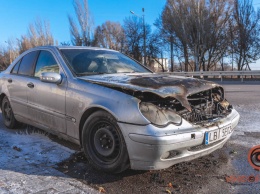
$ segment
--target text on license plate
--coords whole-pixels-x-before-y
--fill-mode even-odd
[[[205,133],[205,144],[207,145],[209,144],[225,138],[225,137],[231,133],[232,133],[233,129],[232,129],[231,125],[227,125],[229,126],[222,127],[222,128],[211,131]]]

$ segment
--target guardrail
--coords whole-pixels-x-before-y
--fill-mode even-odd
[[[190,72],[169,72],[170,74],[182,76],[192,77],[194,76],[203,78],[205,76],[219,76],[221,80],[221,82],[223,81],[223,77],[226,76],[240,76],[242,82],[244,81],[244,77],[249,76],[260,76],[260,71],[256,71],[252,70],[253,71],[208,71]]]

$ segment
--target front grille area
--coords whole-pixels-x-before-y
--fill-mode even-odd
[[[231,112],[232,108],[232,106],[222,97],[223,96],[223,91],[219,88],[216,88],[209,90],[198,93],[188,96],[188,100],[190,105],[192,109],[192,111],[188,111],[187,109],[183,109],[177,112],[180,115],[186,120],[194,124],[200,124],[206,121],[207,122],[211,122],[219,118],[225,117]]]
[[[194,146],[189,148],[188,151],[198,151],[212,147],[218,144],[223,141],[225,140],[223,139],[218,141],[217,141],[213,143],[207,145],[203,144],[202,145]]]

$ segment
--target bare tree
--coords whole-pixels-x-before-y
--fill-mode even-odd
[[[54,44],[54,40],[50,30],[50,26],[49,22],[40,20],[41,19],[37,19],[35,22],[29,25],[29,31],[28,33],[32,46],[52,45]]]
[[[148,63],[151,68],[152,68],[152,61],[155,61],[160,67],[162,72],[166,71],[165,70],[166,62],[162,59],[164,59],[164,51],[166,48],[165,49],[165,44],[164,40],[161,35],[160,31],[153,31],[155,32],[151,33],[147,39],[147,49]]]
[[[139,61],[143,60],[142,59],[142,54],[141,56],[142,51],[141,46],[142,48],[142,39],[143,35],[142,26],[142,21],[136,17],[134,16],[126,18],[125,17],[124,24],[124,32],[125,30],[127,48],[126,53],[130,55],[135,59]]]
[[[10,62],[10,55],[8,51],[3,47],[1,47],[0,54],[0,71],[4,70],[9,66]]]
[[[156,26],[159,31],[158,33],[160,34],[158,38],[159,39],[164,50],[167,50],[165,45],[168,45],[170,54],[170,61],[171,67],[170,69],[173,73],[174,65],[174,51],[183,51],[182,43],[181,45],[179,41],[178,40],[180,39],[176,38],[176,35],[174,31],[171,27],[171,23],[166,21],[164,17],[170,17],[165,15],[167,15],[167,13],[163,13],[165,14],[164,16],[160,15],[159,18],[157,18],[154,25]],[[180,55],[179,58],[181,58]],[[175,45],[175,49],[174,47]]]
[[[260,27],[259,23],[260,19],[260,10],[255,11],[252,4],[252,0],[235,0],[235,7],[233,15],[235,25],[233,26],[234,30],[232,35],[234,36],[233,43],[233,51],[236,59],[238,71],[248,67],[250,70],[249,63],[250,63],[260,58],[260,52],[259,54],[260,44],[260,37],[259,39]]]
[[[61,42],[60,41],[60,45],[65,46],[70,46],[71,44],[68,40],[67,42],[65,41]]]
[[[106,22],[96,28],[95,32],[93,45],[95,46],[112,49],[117,50],[123,52],[125,49],[125,36],[124,31],[120,23],[108,21],[106,21]]]
[[[142,61],[142,52],[145,50],[143,49],[144,43],[143,38],[144,34],[143,29],[143,21],[142,19],[135,16],[130,17],[126,18],[125,18],[123,26],[125,34],[126,40],[126,46],[127,50],[125,52],[130,55],[135,59],[139,61]],[[150,25],[146,24],[145,25],[146,39],[148,40],[151,33],[151,29]]]
[[[1,50],[0,55],[0,69],[4,69],[11,64],[16,57],[17,57],[23,52],[31,48],[38,46],[50,45],[54,45],[54,39],[51,33],[50,26],[49,22],[42,20],[38,19],[34,22],[30,24],[29,23],[28,31],[26,35],[22,35],[21,38],[11,39],[10,39],[5,43],[7,43],[7,47],[3,47]]]
[[[50,29],[50,25],[49,22],[40,20],[41,19],[37,19],[34,23],[29,24],[28,31],[27,35],[22,35],[20,39],[17,39],[18,43],[19,54],[31,48],[38,46],[50,45],[54,45],[54,39]]]
[[[16,45],[16,41],[14,39],[10,38],[5,42],[7,43],[7,47],[0,47],[0,71],[5,69],[12,63],[15,58],[19,56],[19,52]]]
[[[195,69],[198,70],[201,66],[206,71],[205,63],[207,62],[208,70],[214,62],[212,61],[220,60],[226,52],[227,46],[226,42],[227,40],[227,26],[230,15],[231,3],[229,0],[168,0],[162,13],[161,17],[162,23],[162,27],[169,37],[173,37],[172,43],[173,42],[175,46],[182,50],[183,55],[185,62],[185,71],[188,71],[189,59],[190,55],[194,57],[195,64]]]
[[[181,43],[181,46],[184,54],[183,54],[185,61],[185,71],[189,70],[188,69],[189,58],[188,57],[188,38],[186,32],[187,21],[186,17],[188,13],[187,12],[187,8],[186,3],[187,5],[187,0],[182,1],[178,0],[168,0],[162,12],[161,17],[161,27],[163,34],[165,34],[170,43],[171,63],[171,68],[173,71],[173,43],[177,46],[176,42]],[[174,39],[175,36],[178,40]]]
[[[70,23],[70,28],[71,40],[73,45],[82,46],[87,46],[91,45],[93,36],[92,30],[93,32],[93,20],[91,16],[88,4],[88,0],[74,0],[73,3],[74,9],[76,16],[76,22],[72,15],[68,15],[69,25]]]

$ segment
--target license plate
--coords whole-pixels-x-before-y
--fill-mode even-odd
[[[233,130],[231,126],[232,125],[228,125],[228,126],[223,127],[219,129],[211,131],[205,133],[205,144],[207,145],[215,142],[222,139],[226,138],[226,136],[230,134],[230,132],[231,134]]]

